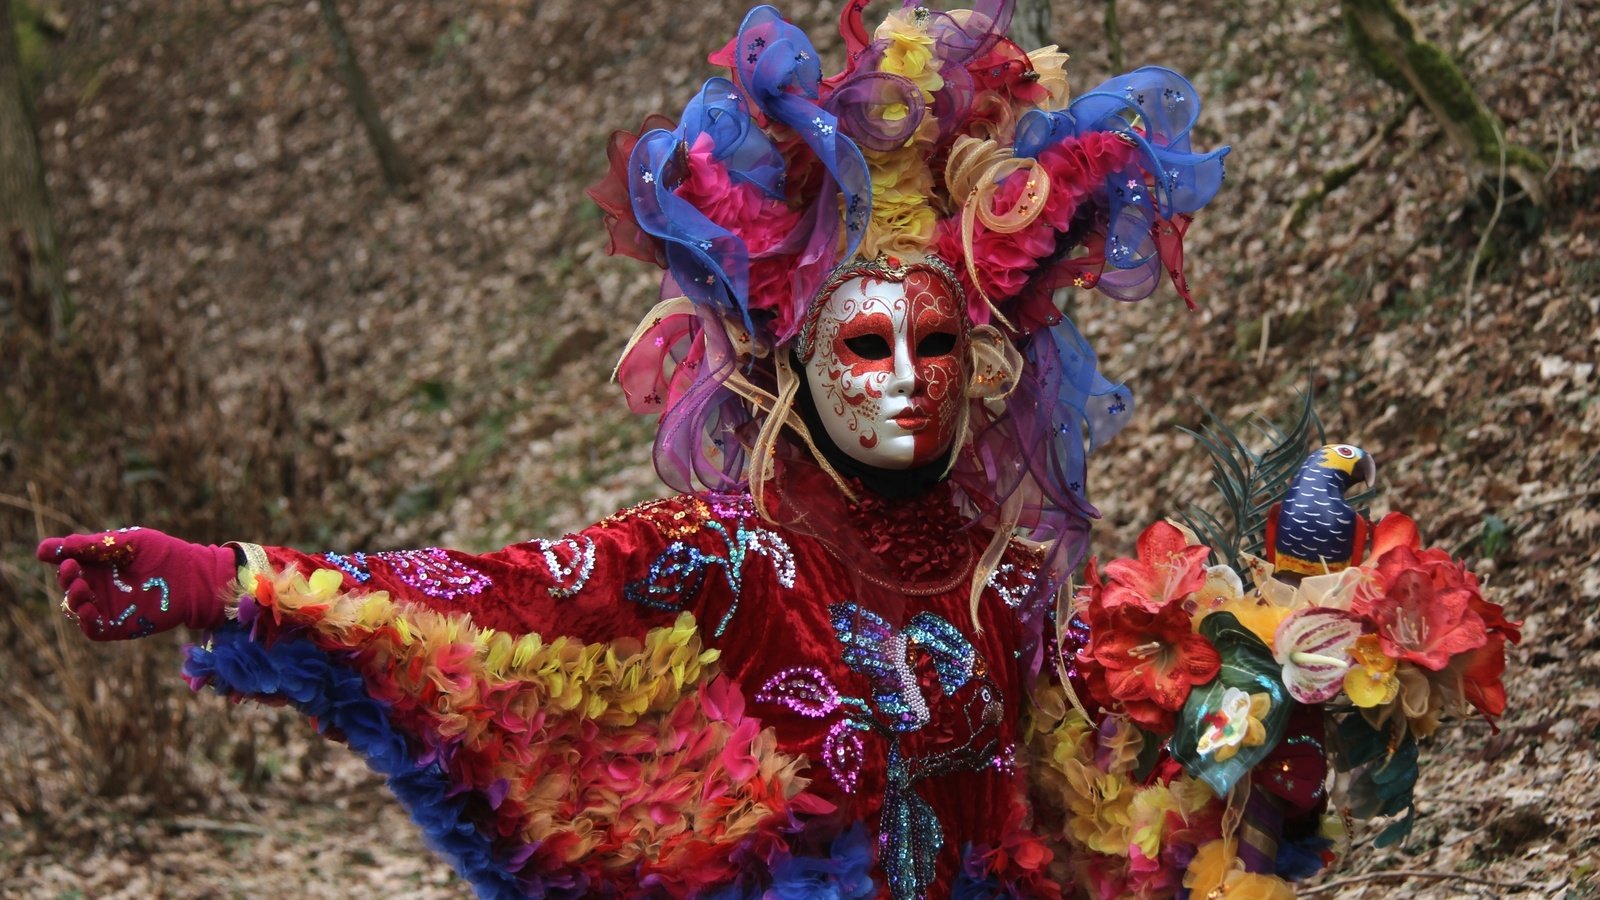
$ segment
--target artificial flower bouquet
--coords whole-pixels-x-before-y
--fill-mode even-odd
[[[1138,538],[1137,558],[1088,563],[1083,584],[1059,615],[1060,680],[1040,692],[1030,736],[1048,766],[1043,782],[1061,814],[1064,833],[1082,852],[1072,863],[1076,882],[1099,896],[1163,896],[1187,888],[1192,896],[1294,896],[1289,882],[1311,876],[1332,860],[1349,818],[1395,817],[1375,839],[1378,847],[1396,843],[1410,832],[1421,741],[1449,717],[1478,713],[1492,719],[1505,710],[1505,645],[1519,641],[1519,627],[1482,594],[1478,578],[1441,548],[1424,548],[1413,520],[1391,512],[1372,529],[1370,548],[1356,545],[1345,568],[1305,577],[1287,575],[1268,558],[1237,552],[1238,566],[1206,564],[1213,553],[1188,527],[1158,521]]]

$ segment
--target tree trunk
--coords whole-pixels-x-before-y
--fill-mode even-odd
[[[1051,25],[1051,10],[1049,0],[1017,0],[1011,24],[1009,28],[1009,37],[1025,51],[1033,51],[1054,42],[1050,39]]]
[[[1505,142],[1503,124],[1486,106],[1450,56],[1438,46],[1420,38],[1399,0],[1341,0],[1344,20],[1356,52],[1378,77],[1419,100],[1433,115],[1446,137],[1476,170],[1498,173],[1501,169],[1521,186],[1535,206],[1544,205],[1542,177],[1548,168],[1543,159],[1531,150]]]
[[[63,254],[52,213],[40,149],[32,99],[26,87],[10,0],[0,0],[0,289],[8,292],[19,318],[41,331],[48,329],[53,339],[63,341],[71,316],[71,300],[66,284]]]
[[[1117,0],[1104,0],[1103,21],[1108,48],[1108,54],[1112,74],[1119,74],[1123,72],[1123,49],[1122,36],[1118,17]]]
[[[319,0],[320,12],[334,47],[339,73],[379,161],[385,183],[392,190],[404,192],[409,189],[414,179],[414,173],[409,163],[399,150],[382,116],[379,106],[353,49],[335,0]]]

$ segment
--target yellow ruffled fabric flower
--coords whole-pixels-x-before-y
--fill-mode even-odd
[[[1060,51],[1058,45],[1053,44],[1028,52],[1028,57],[1038,77],[1037,84],[1048,92],[1050,98],[1039,104],[1039,108],[1047,110],[1056,110],[1065,108],[1071,100],[1069,80],[1066,71],[1066,64],[1070,58],[1068,54]]]
[[[1183,882],[1193,900],[1293,900],[1295,893],[1290,884],[1274,876],[1244,872],[1229,840],[1219,839],[1201,846],[1185,873]]]
[[[859,252],[870,259],[878,254],[912,255],[923,250],[932,242],[937,217],[928,200],[933,191],[933,177],[920,148],[910,147],[888,153],[866,153],[872,185],[873,201],[870,227]]]
[[[1144,735],[1128,716],[1114,715],[1107,720],[1109,731],[1103,730],[1098,737],[1097,761],[1106,772],[1127,773],[1136,764],[1144,746]]]
[[[1169,813],[1185,814],[1182,803],[1168,786],[1157,783],[1138,790],[1130,805],[1130,844],[1137,847],[1146,859],[1158,859]]]
[[[1117,856],[1127,856],[1130,844],[1132,819],[1132,802],[1138,792],[1136,787],[1123,775],[1103,773],[1092,765],[1078,760],[1067,760],[1062,767],[1067,789],[1065,797],[1068,815],[1068,831],[1077,842],[1095,852]]]
[[[888,42],[878,70],[906,78],[922,90],[925,99],[931,100],[932,95],[944,87],[942,76],[931,65],[935,40],[913,10],[902,8],[889,14],[875,32],[874,39]],[[884,113],[886,120],[895,118],[893,111],[887,108]],[[903,117],[908,110],[901,106],[897,117]]]
[[[1379,707],[1393,702],[1399,694],[1400,684],[1395,674],[1397,662],[1382,652],[1380,640],[1377,635],[1364,635],[1357,639],[1351,649],[1351,655],[1355,663],[1345,675],[1344,690],[1346,694],[1356,706],[1364,708]]]

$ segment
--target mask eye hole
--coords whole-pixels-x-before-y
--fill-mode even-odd
[[[880,335],[874,334],[865,334],[845,339],[843,343],[850,351],[862,359],[871,360],[880,360],[889,358],[892,354],[892,348],[887,339]]]
[[[926,336],[917,344],[917,354],[922,357],[929,357],[944,356],[954,351],[958,339],[955,334],[947,332],[937,332]]]
[[[1356,454],[1355,449],[1345,445],[1337,445],[1334,449],[1337,454],[1347,459],[1354,458]]]

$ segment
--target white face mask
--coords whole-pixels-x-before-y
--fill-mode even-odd
[[[962,308],[943,281],[926,270],[913,269],[901,283],[868,276],[846,280],[825,301],[817,314],[811,357],[805,363],[805,375],[816,409],[829,437],[847,456],[875,468],[901,470],[939,461],[953,442],[966,387],[967,337]]]

